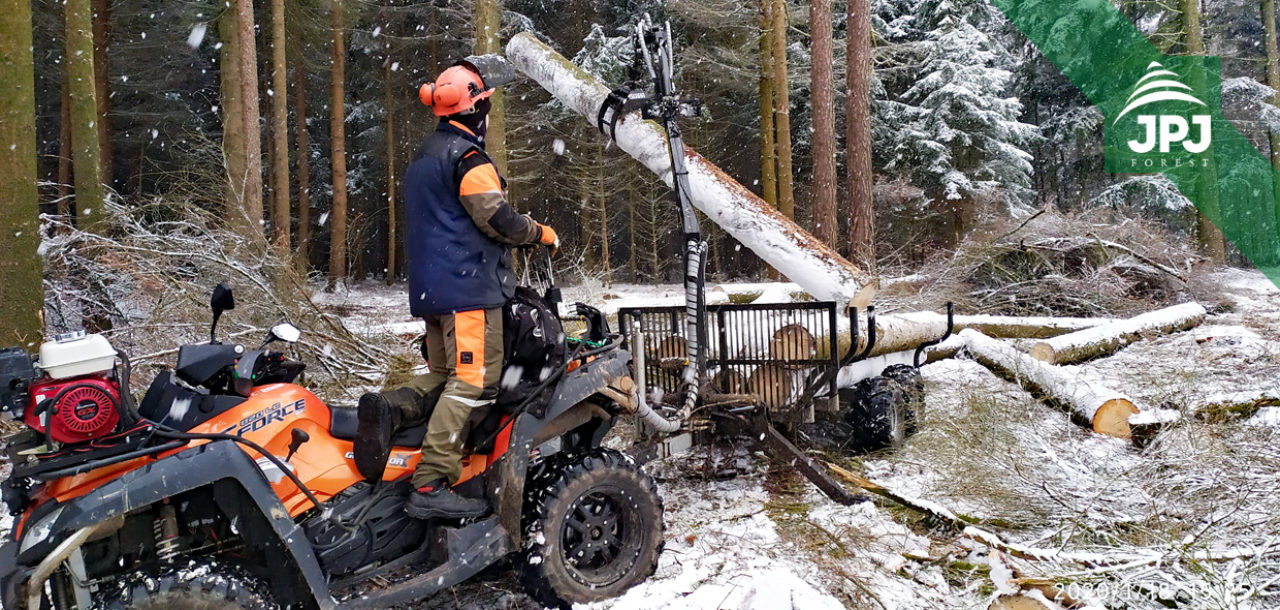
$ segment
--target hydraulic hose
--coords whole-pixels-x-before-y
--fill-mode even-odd
[[[634,392],[635,392],[636,415],[656,430],[665,434],[673,433],[681,429],[683,423],[682,419],[668,420],[655,411],[647,404],[646,393],[646,350],[644,333],[638,320],[632,324],[632,335],[635,341],[635,375],[636,375]]]

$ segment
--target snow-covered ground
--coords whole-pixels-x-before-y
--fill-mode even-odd
[[[920,431],[898,450],[856,458],[851,465],[894,491],[935,502],[1021,544],[1105,557],[1147,552],[1166,554],[1171,565],[1140,570],[1083,566],[1064,561],[1017,562],[1023,576],[1057,578],[1072,595],[1093,608],[1156,608],[1150,592],[1183,589],[1182,608],[1277,608],[1280,602],[1267,580],[1280,578],[1272,546],[1280,536],[1279,503],[1280,461],[1273,450],[1280,410],[1266,408],[1246,422],[1207,424],[1188,416],[1196,404],[1233,392],[1280,391],[1280,293],[1258,272],[1231,270],[1216,275],[1222,291],[1201,298],[1212,315],[1197,329],[1134,344],[1111,357],[1078,365],[1077,371],[1127,392],[1142,409],[1167,408],[1189,414],[1145,448],[1094,434],[968,359],[945,360],[923,368],[929,400]],[[655,576],[622,597],[589,606],[593,610],[835,608],[985,608],[1004,589],[1005,565],[990,561],[986,547],[963,538],[955,530],[884,500],[844,508],[825,498],[811,484],[749,447],[716,447],[652,463],[645,467],[658,479],[666,505],[666,548]],[[322,303],[341,312],[345,324],[362,332],[402,334],[419,332],[403,303],[403,287],[368,284],[323,297]],[[613,314],[621,306],[682,304],[680,286],[587,285],[565,290],[567,300],[583,300]],[[533,608],[509,575],[469,584],[425,602],[422,607],[471,608]],[[709,300],[718,303],[759,293],[761,302],[783,302],[802,292],[792,284],[710,285]],[[1258,551],[1234,562],[1179,566],[1180,553],[1243,549]]]
[[[846,465],[904,495],[923,498],[974,520],[1012,542],[1101,558],[1160,553],[1166,560],[1138,568],[1053,561],[1018,561],[1021,576],[1056,579],[1089,608],[1158,608],[1150,592],[1183,590],[1180,608],[1280,608],[1274,584],[1280,580],[1280,408],[1264,408],[1247,421],[1211,424],[1186,416],[1145,448],[1092,433],[963,356],[923,367],[929,401],[918,433],[897,450],[846,459]],[[1007,585],[1008,569],[949,526],[880,499],[845,508],[829,500],[790,469],[747,445],[702,448],[645,466],[659,482],[666,508],[666,546],[655,576],[618,599],[580,607],[584,610],[701,610],[986,608]],[[1280,391],[1280,294],[1260,273],[1234,270],[1217,274],[1222,291],[1201,298],[1212,315],[1194,330],[1135,343],[1111,357],[1079,365],[1077,370],[1127,392],[1143,409],[1166,408],[1186,413],[1202,402],[1234,392]],[[412,338],[422,325],[408,314],[403,287],[369,283],[318,296],[316,301],[357,333]],[[500,570],[419,604],[424,608],[535,608],[508,572]],[[566,299],[581,299],[612,313],[623,306],[677,304],[684,299],[679,286],[588,285],[566,290]],[[787,300],[800,291],[791,284],[735,284],[709,287],[712,303],[758,293],[762,301]],[[1187,561],[1191,553],[1239,553],[1232,561]]]

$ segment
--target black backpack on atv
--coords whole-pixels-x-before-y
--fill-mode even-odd
[[[533,288],[521,286],[516,288],[515,294],[503,308],[504,365],[496,406],[500,412],[509,412],[519,406],[565,362],[567,351],[562,324],[554,308]],[[551,398],[550,384],[525,408],[537,413]]]

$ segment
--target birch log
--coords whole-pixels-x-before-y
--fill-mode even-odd
[[[874,295],[876,284],[866,272],[845,260],[831,248],[801,228],[693,150],[687,148],[684,152],[688,160],[691,203],[736,239],[819,300],[835,301],[842,306],[864,306]],[[528,33],[519,33],[507,45],[507,57],[517,69],[534,80],[563,104],[594,123],[610,88]],[[618,146],[671,185],[672,177],[666,133],[659,125],[633,114],[620,121],[615,131]]]
[[[1204,320],[1207,311],[1197,303],[1186,303],[1139,315],[1135,317],[1056,337],[1036,343],[1030,350],[1031,355],[1038,360],[1052,364],[1067,364],[1109,355],[1148,335],[1178,332],[1197,326]]]
[[[1128,418],[1139,411],[1128,397],[1083,377],[1081,371],[1072,371],[1054,366],[1033,358],[1007,343],[993,339],[973,330],[965,330],[959,335],[966,340],[969,353],[980,363],[1001,377],[1018,383],[1032,394],[1069,410],[1080,420],[1089,424],[1095,432],[1126,439],[1132,437]]]

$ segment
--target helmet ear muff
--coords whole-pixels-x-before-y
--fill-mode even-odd
[[[421,86],[419,90],[419,97],[421,102],[426,106],[431,107],[435,105],[434,103],[435,83],[426,83]]]
[[[449,83],[438,86],[434,83],[428,83],[421,86],[419,92],[420,99],[424,105],[431,107],[448,107],[457,105],[461,100],[461,95],[456,85]]]

